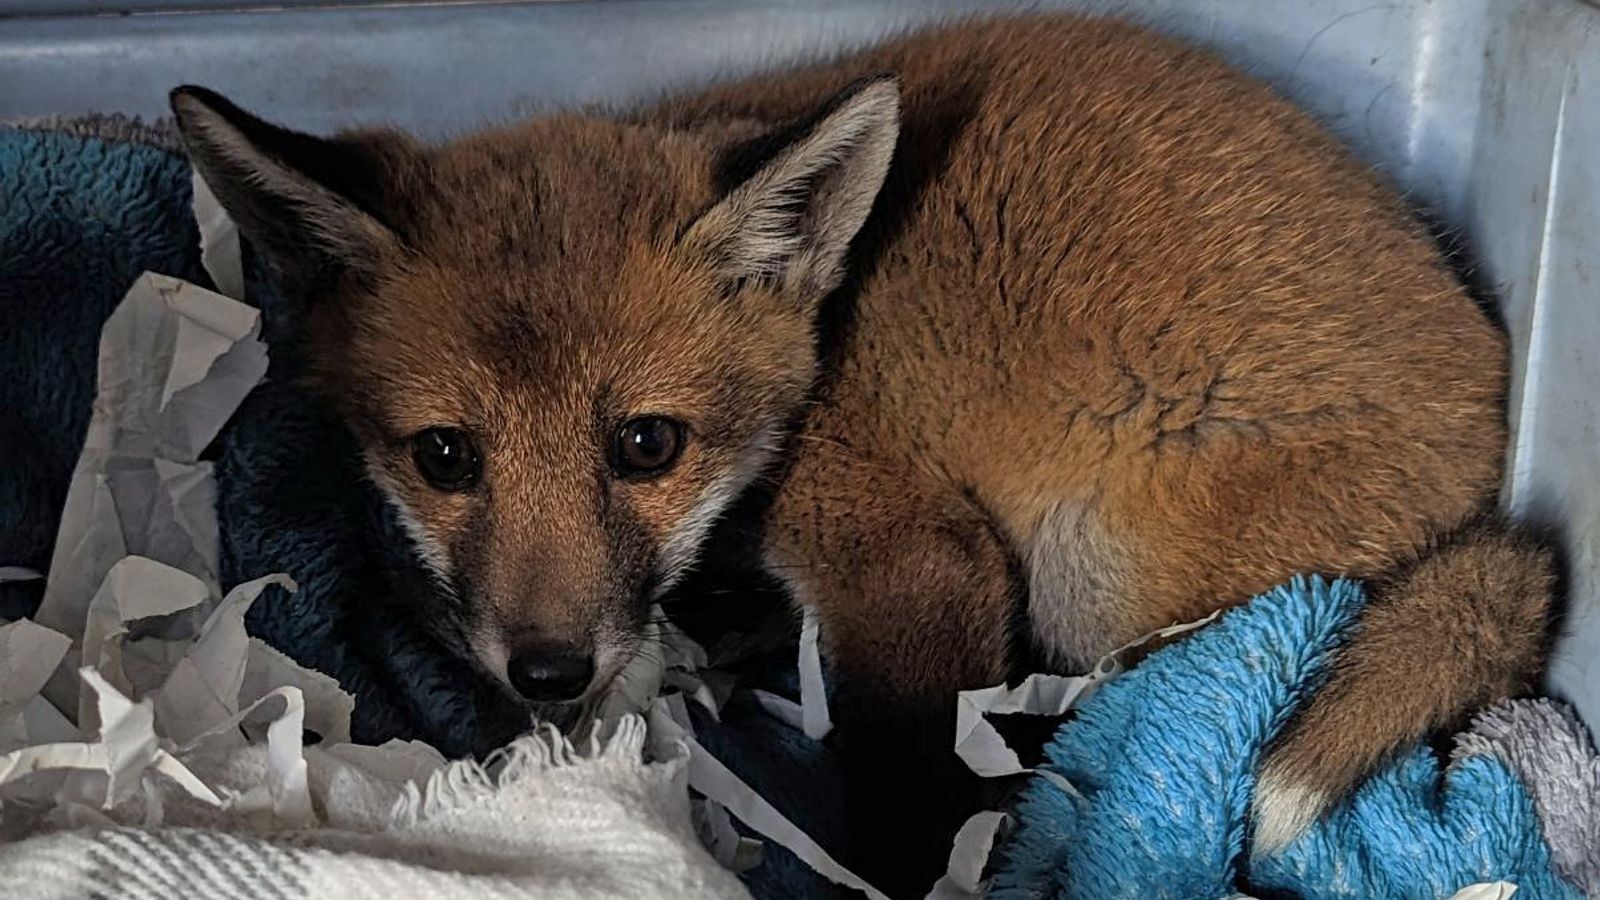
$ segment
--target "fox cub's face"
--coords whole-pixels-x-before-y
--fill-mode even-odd
[[[395,133],[368,131],[325,141],[267,125],[211,92],[186,87],[172,102],[194,163],[302,316],[314,383],[337,404],[362,445],[368,475],[390,500],[446,598],[429,616],[444,639],[531,701],[565,701],[592,698],[628,660],[650,602],[691,564],[714,518],[762,471],[803,404],[815,367],[813,312],[843,276],[844,258],[885,177],[898,131],[898,91],[890,79],[850,88],[810,120],[767,135],[748,123],[727,123],[691,133],[568,115],[428,148]]]

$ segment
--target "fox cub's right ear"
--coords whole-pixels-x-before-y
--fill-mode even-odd
[[[315,293],[331,287],[346,278],[364,279],[374,274],[378,261],[401,250],[403,241],[391,222],[396,207],[392,182],[409,157],[417,153],[406,138],[387,133],[327,140],[283,129],[256,118],[214,91],[186,85],[171,92],[170,102],[193,165],[250,242],[276,268],[290,290]]]
[[[897,143],[900,114],[900,93],[897,79],[886,75],[853,84],[827,104],[797,137],[775,152],[763,166],[692,224],[683,237],[685,248],[711,261],[720,276],[732,282],[764,282],[792,298],[807,314],[843,280],[847,250],[864,223],[885,180]]]

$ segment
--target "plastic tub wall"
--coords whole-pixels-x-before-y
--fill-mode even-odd
[[[1510,413],[1515,427],[1503,499],[1515,513],[1560,528],[1570,571],[1570,608],[1550,677],[1552,691],[1577,705],[1591,726],[1600,726],[1600,403],[1600,295],[1600,8],[1579,0],[1209,0],[1157,0],[1134,4],[1046,2],[1031,5],[1125,12],[1217,50],[1313,111],[1416,201],[1463,234],[1482,283],[1498,298],[1516,353]],[[909,23],[1007,4],[930,0],[679,0],[308,6],[290,2],[277,9],[228,9],[208,0],[176,0],[182,10],[158,12],[165,0],[0,0],[0,77],[0,118],[112,110],[152,117],[163,114],[165,91],[178,83],[199,82],[224,90],[252,108],[303,129],[323,130],[358,122],[389,121],[435,135],[558,106],[626,100],[713,76],[858,42]]]

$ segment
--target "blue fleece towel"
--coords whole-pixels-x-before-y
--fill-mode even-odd
[[[334,414],[298,387],[293,323],[272,291],[252,272],[248,297],[261,307],[272,367],[205,456],[216,463],[224,587],[274,571],[288,572],[300,586],[294,595],[272,588],[249,611],[248,629],[303,664],[332,675],[357,698],[351,731],[357,741],[376,744],[393,737],[424,739],[452,757],[486,751],[504,742],[522,723],[471,686],[477,681],[406,614],[405,592],[427,582],[391,512],[363,478],[353,440]],[[210,286],[200,262],[191,204],[190,171],[170,130],[105,118],[51,129],[0,127],[0,564],[47,570],[64,497],[90,415],[101,325],[139,274],[148,269]],[[697,722],[701,742],[805,829],[822,839],[840,832],[836,767],[828,750],[741,700],[725,709],[721,722]],[[754,894],[769,899],[815,896],[823,883],[788,852],[771,846],[766,863],[746,877]],[[42,597],[42,583],[0,583],[0,619],[29,615]],[[785,688],[753,670],[746,677],[770,690]]]
[[[1518,900],[1578,898],[1578,892],[1555,875],[1533,803],[1523,785],[1499,760],[1485,756],[1461,759],[1443,771],[1428,748],[1415,749],[1368,782],[1355,797],[1279,855],[1257,859],[1246,856],[1246,824],[1258,756],[1298,703],[1319,683],[1334,649],[1365,603],[1361,588],[1353,582],[1299,579],[1227,614],[1198,634],[1155,653],[1094,695],[1047,747],[1048,767],[1069,779],[1085,796],[1080,802],[1042,778],[1035,777],[1016,808],[1020,824],[1002,851],[991,894],[997,900],[1029,898],[1220,898],[1238,894],[1316,898],[1445,898],[1471,884],[1504,880],[1519,885]]]

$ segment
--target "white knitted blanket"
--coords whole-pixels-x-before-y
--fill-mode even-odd
[[[580,755],[552,732],[526,736],[507,748],[493,775],[474,763],[456,763],[437,771],[420,787],[309,747],[305,755],[312,808],[324,811],[330,821],[294,831],[249,829],[247,817],[230,816],[224,828],[220,811],[195,802],[171,783],[156,790],[167,804],[161,828],[112,825],[51,832],[0,847],[0,869],[9,888],[31,898],[300,898],[584,898],[749,897],[737,879],[703,850],[690,822],[684,755],[666,762],[642,763],[645,723],[630,716],[602,750]],[[271,776],[264,746],[231,753],[215,771],[198,773],[213,786],[239,785],[241,795]],[[114,811],[119,820],[136,809]]]

